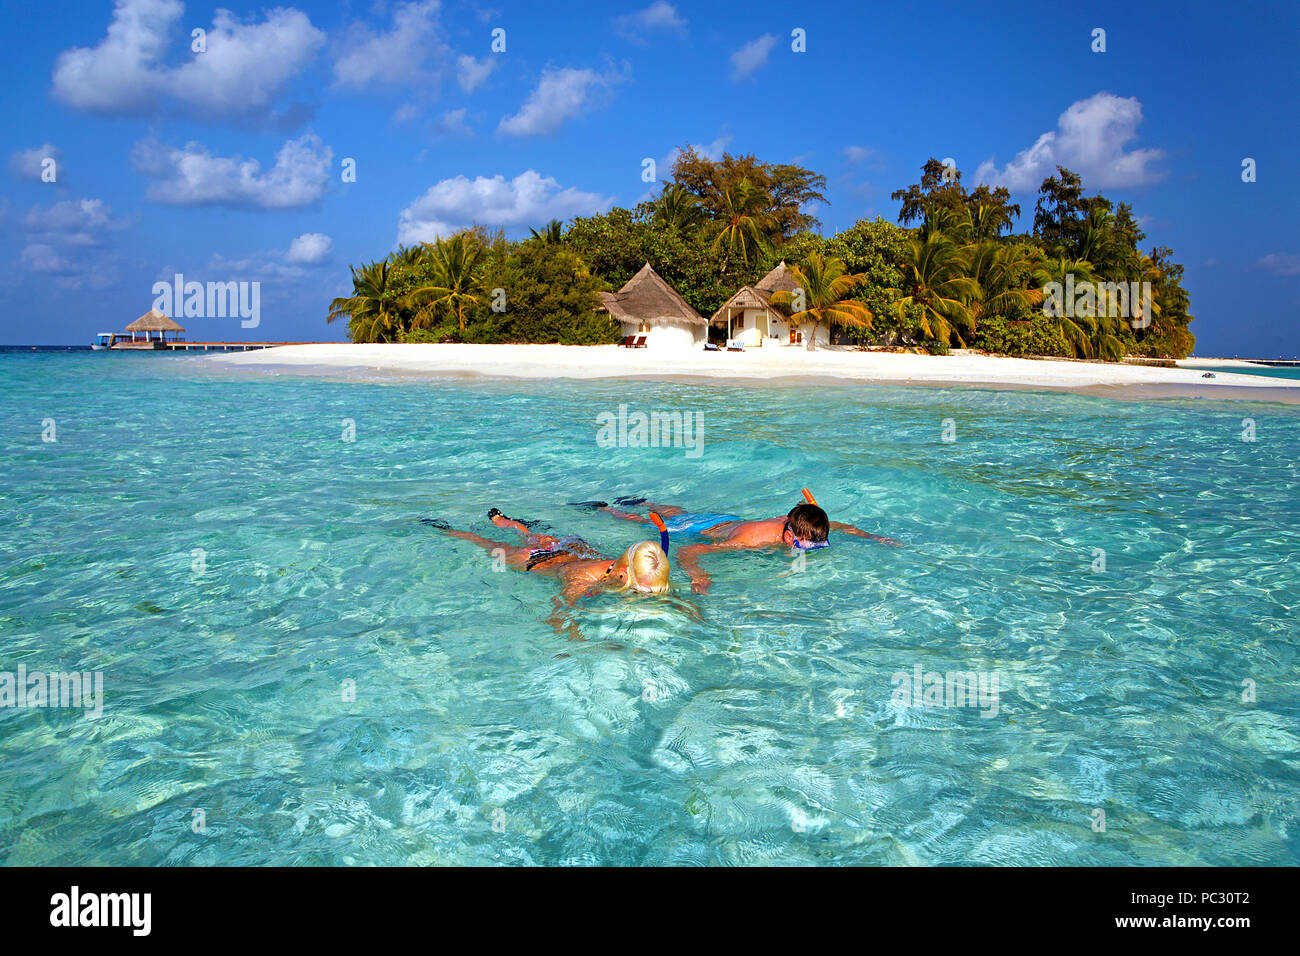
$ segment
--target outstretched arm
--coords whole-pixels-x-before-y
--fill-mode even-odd
[[[607,506],[602,508],[597,509],[613,517],[624,520],[645,524],[649,523],[648,516],[620,510],[611,506]]]
[[[839,522],[831,521],[829,527],[833,530],[866,538],[888,545],[896,547],[905,547],[903,543],[895,539],[876,535],[865,531],[852,525]]]
[[[679,568],[690,577],[692,589],[696,593],[707,593],[711,580],[710,575],[701,568],[699,560],[705,554],[723,550],[733,550],[743,546],[725,542],[698,544],[687,545],[675,551],[675,560]]]

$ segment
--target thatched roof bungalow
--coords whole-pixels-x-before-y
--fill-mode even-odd
[[[617,292],[600,292],[603,307],[622,325],[624,335],[645,335],[647,347],[685,349],[702,347],[709,323],[647,263]]]
[[[143,333],[145,341],[153,340],[153,334],[157,332],[157,341],[165,341],[166,333],[183,333],[185,329],[164,313],[156,309],[152,309],[126,326],[126,331],[131,333],[132,341],[136,340],[137,334]]]
[[[725,328],[728,340],[739,339],[748,347],[804,344],[804,330],[791,326],[785,313],[772,304],[771,299],[775,292],[793,292],[799,285],[783,260],[753,286],[742,286],[711,317],[710,322],[713,326]],[[829,344],[829,328],[820,328],[817,332],[817,345]]]

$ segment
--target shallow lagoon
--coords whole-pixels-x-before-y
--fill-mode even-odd
[[[0,709],[0,857],[10,864],[841,863],[1300,864],[1300,658],[1296,630],[1300,412],[1290,406],[1200,401],[1124,402],[1061,394],[874,387],[746,388],[630,382],[365,382],[218,371],[194,356],[38,353],[0,356],[5,444],[0,463],[0,669],[102,671],[106,695],[102,718],[49,709]],[[806,484],[835,519],[907,541],[905,550],[843,538],[798,569],[787,554],[737,554],[711,558],[712,592],[671,599],[599,597],[577,616],[586,641],[559,638],[548,624],[552,581],[493,571],[490,556],[417,523],[426,514],[494,536],[483,515],[494,505],[617,552],[641,534],[632,526],[566,506],[568,501],[637,493],[703,510],[784,513]],[[596,417],[619,407],[704,413],[704,450],[598,447]],[[915,668],[999,675],[998,711],[900,705],[892,677]],[[54,419],[57,442],[42,442],[43,420]],[[1254,419],[1256,442],[1242,442],[1244,418]]]

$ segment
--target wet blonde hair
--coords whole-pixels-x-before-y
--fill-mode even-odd
[[[668,556],[658,543],[649,540],[636,543],[627,549],[619,560],[628,570],[628,587],[638,591],[656,593],[667,591],[669,587],[670,567]]]

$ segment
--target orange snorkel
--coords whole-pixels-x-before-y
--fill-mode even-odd
[[[665,523],[659,514],[655,512],[650,512],[649,517],[652,523],[657,527],[660,532],[660,544],[666,556],[669,551],[669,535],[667,527]]]
[[[817,506],[817,502],[808,488],[803,488],[802,493],[807,503],[812,505]]]

